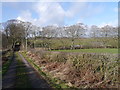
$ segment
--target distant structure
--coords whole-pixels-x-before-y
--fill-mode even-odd
[[[16,43],[14,47],[13,48],[14,51],[19,51],[20,49],[20,43]]]

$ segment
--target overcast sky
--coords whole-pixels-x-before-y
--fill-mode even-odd
[[[94,25],[103,26],[107,24],[112,25],[117,25],[118,19],[118,3],[116,2],[2,2],[2,22],[4,22],[11,19],[18,19],[24,21],[29,21],[38,26],[55,25],[70,25],[75,24],[81,22],[90,26],[90,25]]]

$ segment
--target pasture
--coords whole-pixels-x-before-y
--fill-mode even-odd
[[[93,49],[81,49],[67,50],[51,50],[54,51],[67,52],[77,52],[90,53],[106,53],[117,54],[118,53],[118,49],[114,48],[116,49],[112,48],[113,49],[109,48],[95,48]]]

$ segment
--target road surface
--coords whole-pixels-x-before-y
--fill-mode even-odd
[[[30,65],[20,53],[18,53],[21,58],[22,62],[24,63],[25,67],[22,67],[26,69],[26,72],[28,76],[30,84],[32,88],[46,88],[49,89],[47,88],[51,89],[51,87],[47,82],[45,79],[44,80],[40,74],[39,76],[39,73]],[[15,84],[17,76],[16,75],[17,61],[15,57],[15,55],[14,53],[12,60],[13,60],[10,66],[9,67],[8,71],[6,73],[2,79],[2,87],[3,89],[8,88],[15,88]]]

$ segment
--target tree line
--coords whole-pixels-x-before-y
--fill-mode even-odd
[[[102,26],[104,27],[99,27],[95,25],[93,25],[90,27],[82,23],[78,23],[73,25],[67,26],[58,26],[50,25],[52,26],[39,27],[34,25],[30,22],[24,22],[19,20],[13,19],[11,20],[9,20],[6,22],[1,23],[2,28],[1,26],[0,30],[1,29],[0,33],[2,37],[2,47],[5,48],[9,48],[14,47],[14,46],[17,42],[21,43],[22,47],[26,49],[27,51],[28,39],[33,39],[33,41],[35,41],[38,37],[45,40],[46,37],[47,39],[54,38],[70,38],[72,42],[73,47],[74,46],[74,42],[76,38],[97,38],[104,37],[108,38],[110,37],[114,38],[118,37],[118,27],[108,25]],[[49,43],[49,41],[46,42]],[[34,47],[34,42],[33,44]]]

